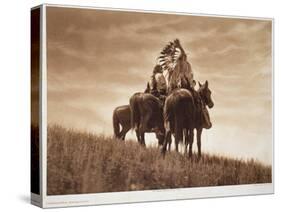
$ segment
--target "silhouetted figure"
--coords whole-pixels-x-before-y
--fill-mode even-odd
[[[145,91],[145,93],[149,93],[153,95],[158,98],[161,102],[161,105],[164,106],[165,99],[167,95],[167,87],[165,78],[163,74],[163,70],[161,66],[160,65],[156,65],[153,70],[153,72],[148,83],[147,82],[147,87]]]

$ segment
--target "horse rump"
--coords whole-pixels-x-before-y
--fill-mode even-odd
[[[169,142],[171,134],[174,134],[175,138],[176,150],[178,150],[178,144],[179,142],[183,142],[183,133],[184,129],[188,130],[193,128],[194,118],[194,103],[192,95],[187,89],[176,89],[167,97],[164,108],[164,117],[166,132],[166,136],[164,144],[162,151],[162,153],[165,153],[166,151],[167,142]]]
[[[118,115],[117,112],[118,114],[117,110],[118,112],[118,107],[114,109],[113,114],[113,119],[112,117],[113,122],[113,126],[114,136],[115,138],[119,138],[120,136],[120,128]]]

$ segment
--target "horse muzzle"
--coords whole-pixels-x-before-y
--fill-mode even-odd
[[[206,126],[203,127],[206,129],[210,129],[212,127],[212,123],[210,122],[209,121],[206,125]]]
[[[212,102],[211,101],[208,105],[208,106],[210,109],[214,107],[214,103]]]

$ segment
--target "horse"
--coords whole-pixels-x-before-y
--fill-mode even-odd
[[[125,137],[127,133],[131,128],[130,122],[130,118],[131,114],[130,107],[129,105],[123,105],[115,108],[113,112],[113,121],[114,137],[123,140],[125,140]],[[122,128],[121,132],[120,130],[120,125]],[[137,135],[137,132],[136,133]],[[137,136],[138,138],[138,135]]]
[[[185,138],[186,152],[189,143],[189,155],[191,158],[192,152],[192,147],[194,130],[190,127],[193,126],[197,131],[197,135],[198,155],[201,156],[201,136],[203,128],[211,128],[211,124],[209,114],[206,105],[210,108],[214,105],[210,96],[211,92],[208,88],[208,84],[207,80],[204,87],[199,83],[200,88],[197,93],[194,88],[196,83],[193,79],[193,72],[190,64],[187,60],[187,56],[178,39],[175,40],[166,45],[158,58],[159,63],[165,71],[166,69],[168,73],[167,77],[169,100],[165,105],[164,110],[166,136],[162,151],[165,152],[167,143],[168,143],[170,149],[171,139],[171,132],[175,134],[176,148],[178,152],[178,142],[182,140],[183,133]],[[181,100],[187,104],[191,107],[192,104],[191,95],[193,97],[193,103],[195,100],[195,109],[185,108],[180,108],[179,105]],[[182,117],[177,113],[176,109],[170,108],[171,106],[179,107],[182,112],[189,117]],[[186,119],[191,119],[190,117],[194,118],[194,123],[190,124],[190,120],[188,120],[186,124],[180,123]],[[184,88],[190,91],[190,95],[179,88]],[[173,112],[178,117],[172,117]],[[176,126],[170,126],[172,122]],[[192,109],[194,114],[190,114]],[[181,92],[183,96],[180,95]]]
[[[130,99],[131,121],[131,129],[135,129],[138,133],[137,137],[138,141],[141,145],[145,146],[145,139],[144,134],[147,132],[155,132],[159,145],[162,145],[164,141],[165,131],[163,121],[163,111],[160,100],[151,94],[138,92],[132,95]]]
[[[196,129],[197,137],[198,157],[201,158],[201,137],[203,128],[210,129],[212,126],[207,108],[206,106],[211,109],[214,105],[213,101],[211,97],[211,92],[209,88],[208,81],[207,81],[202,85],[199,81],[199,87],[198,91],[193,91],[192,93],[186,89],[175,89],[167,98],[164,107],[164,124],[166,133],[164,143],[162,149],[162,153],[165,154],[167,146],[167,144],[171,145],[171,134],[174,134],[175,139],[176,151],[178,151],[178,144],[183,141],[183,136],[185,139],[185,151],[186,153],[189,144],[189,157],[192,157],[192,147],[194,136],[194,129]]]
[[[178,153],[178,144],[183,141],[183,134],[185,130],[186,134],[187,143],[185,144],[191,144],[191,136],[190,132],[194,129],[194,124],[195,106],[193,97],[192,93],[188,90],[183,88],[173,89],[172,93],[166,98],[164,109],[164,116],[165,136],[164,143],[162,148],[162,152],[165,156],[166,149],[168,143],[170,146],[171,140],[171,135],[173,134],[175,138],[175,144],[176,150]]]
[[[165,71],[167,70],[168,75],[166,75],[167,79],[166,80],[168,84],[168,93],[169,97],[166,99],[166,103],[164,108],[165,136],[165,141],[162,150],[163,154],[166,150],[166,145],[169,144],[169,149],[170,151],[171,139],[171,134],[174,134],[176,147],[176,151],[178,151],[178,143],[183,141],[183,134],[186,133],[185,138],[190,138],[191,134],[189,133],[191,128],[193,124],[191,119],[193,119],[195,109],[193,96],[195,84],[193,78],[193,72],[190,64],[187,60],[187,56],[178,39],[175,40],[166,45],[158,58],[159,63]],[[183,114],[188,115],[184,118]],[[185,108],[183,107],[184,105],[189,107]]]
[[[214,105],[214,103],[211,97],[211,91],[209,88],[209,84],[207,79],[203,85],[199,82],[199,88],[197,92],[199,95],[197,99],[199,100],[199,103],[196,105],[195,116],[194,128],[196,129],[197,136],[197,139],[198,157],[201,158],[201,137],[203,128],[208,129],[212,128],[212,123],[211,123],[209,114],[208,110],[206,106],[211,109]],[[192,152],[193,136],[193,129],[187,133],[189,133],[189,139],[187,138],[185,139],[186,149],[189,143],[189,149],[189,155],[191,158]]]
[[[114,137],[118,139],[125,140],[126,135],[127,133],[131,128],[131,120],[130,122],[131,114],[130,105],[123,105],[115,108],[113,112],[113,121]],[[136,137],[139,138],[138,130],[136,128]],[[121,127],[121,132],[120,129],[120,125]],[[158,141],[158,143],[162,143],[160,142]]]

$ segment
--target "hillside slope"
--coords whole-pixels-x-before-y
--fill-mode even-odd
[[[96,135],[69,129],[55,125],[48,127],[48,144],[47,175],[48,195],[71,194],[106,192],[138,190],[209,186],[231,185],[259,183],[267,183],[271,182],[271,167],[263,165],[253,160],[245,161],[210,155],[203,155],[201,161],[191,160],[186,156],[175,152],[167,153],[164,160],[160,153],[160,149],[151,147],[147,148],[143,148],[135,142],[129,141],[124,142],[100,135]]]

